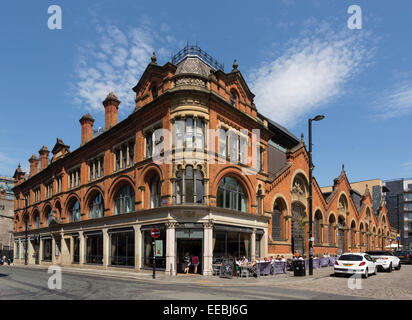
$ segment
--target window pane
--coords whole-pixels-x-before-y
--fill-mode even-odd
[[[146,158],[151,158],[152,156],[153,146],[152,135],[153,134],[149,133],[146,138]]]
[[[193,148],[194,129],[193,118],[187,118],[186,121],[186,147],[189,148]]]
[[[183,147],[183,139],[184,125],[184,121],[180,119],[178,120],[176,120],[174,127],[174,135],[175,147],[178,148],[178,149]]]
[[[238,137],[236,133],[232,131],[229,132],[230,150],[230,161],[233,163],[237,163],[238,161]]]
[[[219,131],[219,155],[225,158],[226,158],[227,154],[226,152],[227,150],[227,138],[226,131],[220,128]]]
[[[194,201],[194,194],[193,175],[193,169],[191,166],[187,166],[186,168],[185,181],[185,202],[188,203],[193,203]]]
[[[197,119],[196,122],[196,148],[201,149],[205,148],[204,147],[205,135],[205,129],[204,124],[202,119]]]

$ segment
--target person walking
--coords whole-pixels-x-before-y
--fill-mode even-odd
[[[185,270],[184,268],[184,273],[187,274],[188,274],[190,265],[191,265],[191,260],[189,252],[186,252],[186,253],[183,260],[184,262]]]
[[[192,262],[194,266],[194,274],[197,274],[197,270],[199,263],[199,259],[197,255],[194,255],[192,258]]]

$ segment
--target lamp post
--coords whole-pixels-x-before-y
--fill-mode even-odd
[[[308,121],[309,129],[309,275],[313,275],[313,248],[312,225],[313,221],[312,214],[312,173],[313,169],[312,158],[312,121],[319,121],[325,118],[324,117],[323,115],[319,115],[312,119],[310,117]]]

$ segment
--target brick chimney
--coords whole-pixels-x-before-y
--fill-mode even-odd
[[[31,155],[33,156],[29,159],[30,167],[30,173],[29,175],[30,177],[38,173],[38,169],[39,161],[36,156],[37,155]]]
[[[49,156],[50,152],[47,147],[48,146],[44,146],[39,150],[40,160],[40,170],[46,169],[49,163]]]
[[[121,102],[118,99],[114,92],[111,92],[106,98],[103,102],[103,104],[105,108],[105,130],[107,130],[116,125],[118,121],[118,107]]]
[[[93,129],[94,120],[95,121],[93,117],[88,113],[79,120],[79,121],[81,125],[81,146],[92,140],[93,133],[92,129]]]

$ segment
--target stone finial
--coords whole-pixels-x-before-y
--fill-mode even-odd
[[[151,64],[157,64],[157,58],[155,52],[153,52],[153,54],[151,58]]]
[[[342,166],[342,172],[345,172],[345,167],[343,163]]]
[[[236,58],[233,63],[233,70],[231,71],[237,71],[238,69],[238,64]]]
[[[304,141],[304,133],[301,133],[301,143],[305,142]]]

